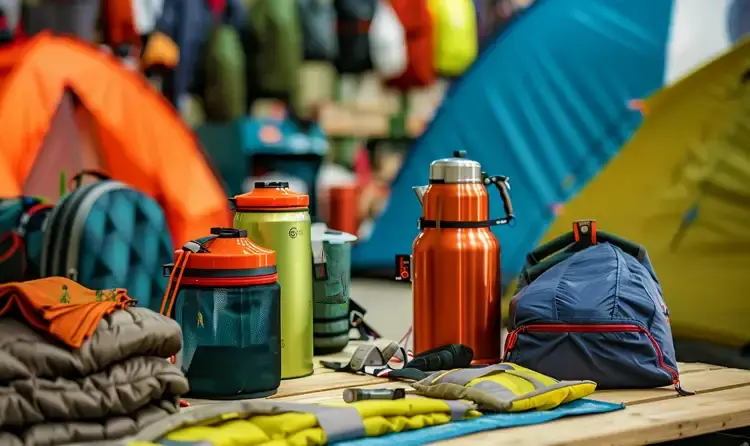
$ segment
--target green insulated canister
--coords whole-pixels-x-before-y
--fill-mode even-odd
[[[349,341],[349,303],[351,287],[351,251],[352,243],[357,240],[356,236],[342,232],[324,229],[319,231],[313,230],[312,241],[314,265],[313,298],[314,302],[314,351],[316,355],[322,355],[338,352],[344,349]]]
[[[309,196],[296,193],[289,188],[287,182],[256,182],[253,191],[235,197],[231,200],[235,207],[234,228],[246,230],[249,239],[261,246],[276,251],[278,281],[281,287],[281,379],[302,377],[313,373],[313,319],[311,221],[308,209]]]

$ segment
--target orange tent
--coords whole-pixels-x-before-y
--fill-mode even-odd
[[[155,198],[162,206],[168,219],[174,244],[179,247],[186,241],[206,234],[210,227],[230,224],[230,211],[221,185],[193,134],[172,108],[142,77],[96,47],[70,38],[58,37],[43,33],[22,44],[13,45],[0,51],[0,197],[39,196],[55,201],[58,197],[61,170],[69,176],[83,169],[99,169]]]

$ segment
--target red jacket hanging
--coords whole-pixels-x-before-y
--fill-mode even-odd
[[[428,8],[427,0],[390,0],[391,5],[402,24],[406,35],[408,62],[407,69],[398,77],[388,80],[386,84],[390,87],[401,90],[407,90],[431,85],[435,80],[433,28],[432,18]]]

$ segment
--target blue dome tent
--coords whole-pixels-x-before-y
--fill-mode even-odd
[[[640,125],[641,115],[628,107],[628,100],[647,96],[665,85],[669,36],[676,0],[539,0],[512,21],[483,52],[467,73],[451,87],[443,103],[425,132],[411,149],[393,186],[388,205],[376,223],[370,238],[354,247],[353,267],[358,270],[393,268],[395,255],[410,253],[421,208],[410,187],[426,184],[430,161],[451,155],[454,150],[467,150],[469,158],[479,161],[489,174],[511,176],[511,194],[518,222],[517,226],[495,228],[503,249],[502,266],[506,281],[521,269],[526,252],[537,243],[555,217],[556,209],[583,188],[618,151]],[[502,204],[495,191],[491,191],[491,217],[502,214]]]

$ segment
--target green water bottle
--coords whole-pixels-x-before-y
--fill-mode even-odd
[[[253,191],[230,199],[236,210],[233,224],[234,228],[246,230],[248,238],[263,247],[276,251],[278,275],[278,281],[281,287],[281,371],[282,379],[295,378],[313,374],[313,277],[311,235],[311,220],[309,212],[309,196],[291,191],[287,182],[256,182]]]

